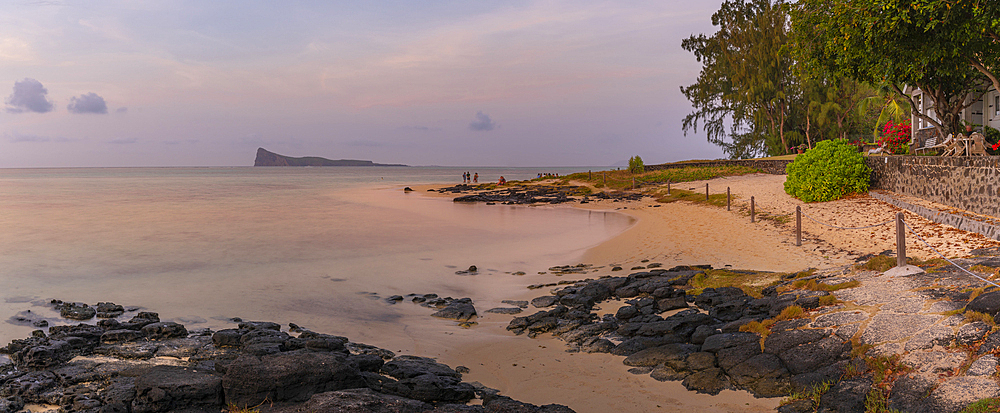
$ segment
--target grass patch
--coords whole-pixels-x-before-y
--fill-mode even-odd
[[[953,310],[942,313],[945,317],[962,314],[964,312],[964,308],[965,307]]]
[[[666,195],[666,190],[660,190],[657,201],[661,203],[670,203],[680,201],[685,201],[695,203],[707,204],[722,207],[726,205],[726,194],[710,194],[707,201],[704,192],[696,192],[685,190],[675,189],[671,189],[670,195]]]
[[[860,281],[854,280],[831,285],[831,284],[820,283],[814,279],[806,280],[802,280],[800,279],[793,282],[784,289],[784,291],[795,289],[802,289],[814,291],[820,291],[831,292],[849,288],[854,288],[860,286]]]
[[[852,347],[851,354],[851,358],[860,358],[864,357],[866,353],[874,347],[873,345],[869,344],[861,344],[859,337],[853,337],[851,341]]]
[[[780,321],[789,320],[802,317],[805,311],[802,307],[795,305],[784,308],[779,315],[774,318],[775,321]]]
[[[718,269],[716,270],[708,270],[702,273],[696,275],[687,283],[693,288],[686,292],[692,295],[698,295],[706,288],[733,287],[739,288],[751,296],[758,298],[762,297],[762,290],[780,279],[780,274],[764,272],[738,272]]]
[[[973,271],[986,274],[989,274],[990,278],[998,275],[998,268],[978,264],[971,267],[970,266],[970,270]]]
[[[819,304],[821,307],[826,306],[828,306],[836,304],[840,302],[834,295],[828,295],[824,296],[819,297]]]
[[[866,395],[865,406],[865,413],[901,413],[900,410],[889,408],[888,391],[878,388],[874,388]]]
[[[876,255],[863,264],[862,264],[856,268],[880,272],[884,272],[896,266],[896,258],[894,257],[880,255]]]
[[[1000,398],[987,398],[971,403],[964,409],[959,412],[961,413],[983,413],[996,412],[1000,411]]]
[[[564,181],[580,181],[589,183],[599,188],[620,189],[631,189],[634,177],[636,187],[664,184],[668,182],[675,183],[705,180],[728,176],[735,176],[758,173],[759,169],[736,165],[729,166],[705,167],[689,167],[666,169],[633,174],[626,170],[597,171],[592,173],[584,172],[571,174],[558,178]]]
[[[255,406],[251,407],[240,407],[235,404],[229,404],[225,410],[229,413],[260,413],[260,405]]]
[[[755,217],[761,220],[767,220],[782,225],[786,224],[792,221],[792,217],[791,214],[779,214],[773,215],[766,212],[761,211],[757,211]]]
[[[929,273],[933,273],[938,271],[945,267],[952,265],[947,261],[941,258],[936,258],[925,260],[921,260],[913,258],[908,258],[907,261],[908,264],[919,266]]]
[[[781,406],[800,400],[810,400],[814,408],[819,405],[821,396],[827,392],[833,385],[833,381],[824,381],[803,392],[794,392],[780,402]]]
[[[969,299],[970,301],[976,298],[980,295],[985,292],[986,288],[987,287],[979,287],[977,288],[973,288],[964,290],[961,292],[969,292],[970,294]]]
[[[996,324],[993,317],[987,314],[981,312],[973,311],[966,311],[964,316],[966,323],[981,321],[991,326],[996,327]]]

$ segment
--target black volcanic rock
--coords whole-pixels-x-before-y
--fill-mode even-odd
[[[380,164],[365,160],[352,160],[346,159],[336,160],[332,160],[320,157],[292,157],[281,155],[268,151],[263,148],[258,148],[255,161],[254,166],[407,166],[399,164]]]

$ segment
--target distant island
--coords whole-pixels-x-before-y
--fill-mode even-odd
[[[404,167],[408,165],[396,164],[381,164],[366,160],[352,160],[348,159],[332,160],[320,157],[291,157],[278,154],[268,151],[263,148],[258,148],[255,161],[253,166],[381,166]]]

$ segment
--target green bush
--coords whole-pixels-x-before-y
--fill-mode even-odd
[[[987,152],[991,155],[995,155],[1000,154],[1000,151],[993,149],[992,145],[1000,142],[1000,130],[998,130],[989,126],[984,126],[984,135],[986,142],[986,148]]]
[[[820,202],[838,199],[849,194],[868,191],[869,177],[872,170],[864,163],[864,158],[857,150],[856,146],[850,144],[843,139],[821,141],[811,150],[797,157],[786,169],[787,177],[783,187],[787,193],[805,202]]]
[[[628,170],[632,173],[644,173],[644,164],[640,156],[637,155],[629,159],[629,163]]]

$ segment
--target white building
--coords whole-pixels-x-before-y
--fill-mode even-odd
[[[991,87],[982,99],[973,103],[960,113],[960,118],[971,124],[976,125],[975,129],[981,132],[983,124],[1000,130],[1000,94]],[[933,108],[933,100],[918,88],[905,87],[903,92],[911,95],[917,107],[911,113],[911,124],[912,128],[911,147],[916,141],[920,147],[926,139],[936,134],[936,130],[930,122],[916,116],[917,111],[937,120],[939,119]]]

